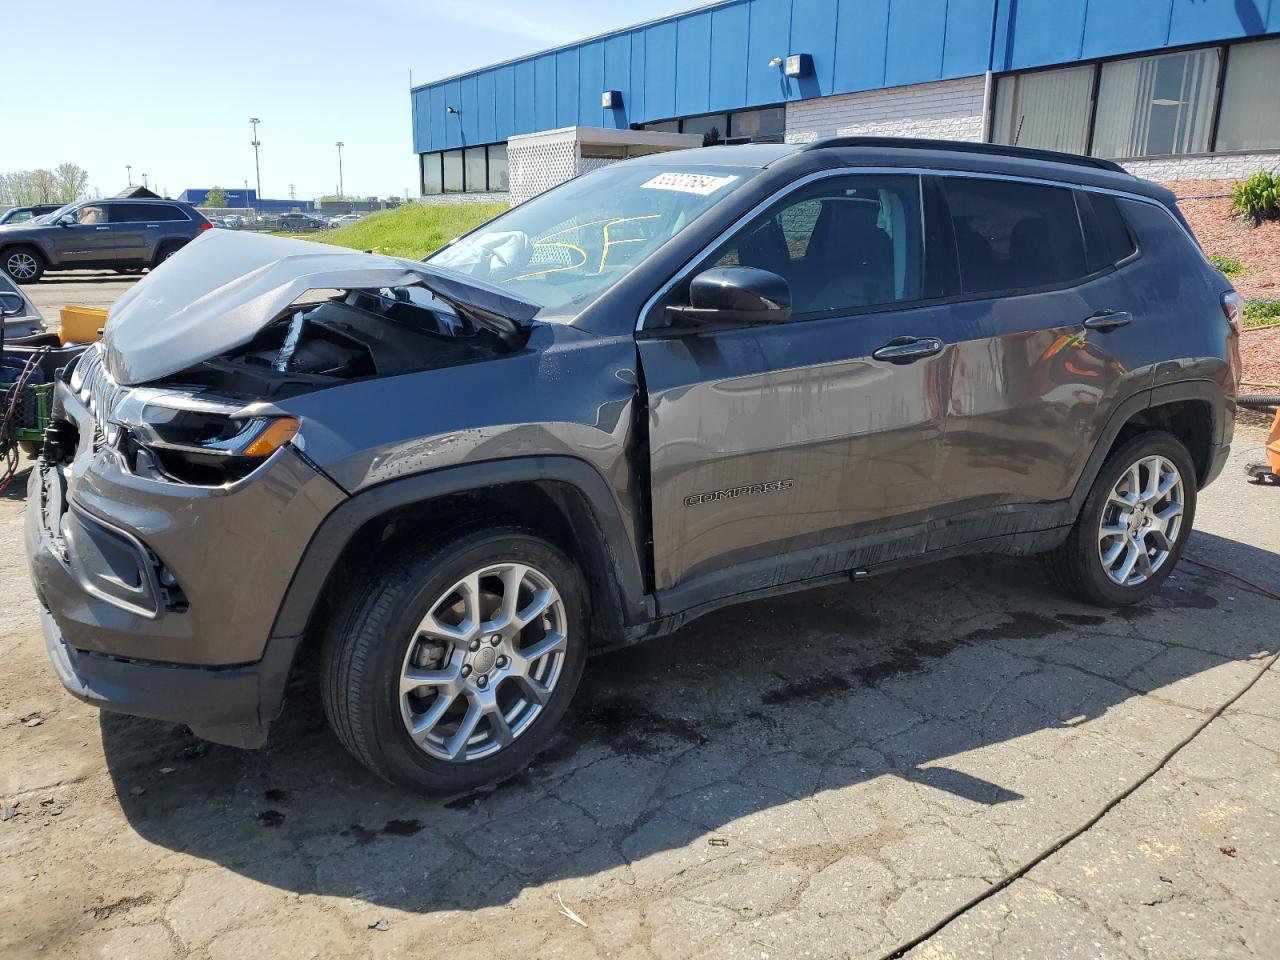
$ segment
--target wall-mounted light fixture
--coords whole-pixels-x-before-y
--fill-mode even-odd
[[[807,76],[812,73],[812,58],[809,53],[791,54],[786,59],[784,74],[788,77],[793,77],[797,78]]]
[[[460,111],[456,108],[450,105],[446,105],[446,114],[460,114]]]
[[[774,56],[769,62],[768,66],[772,68],[776,68],[782,66],[784,60],[780,57]]]
[[[602,107],[606,109],[620,109],[622,106],[622,95],[620,91],[612,90],[607,90],[602,92],[601,101]]]

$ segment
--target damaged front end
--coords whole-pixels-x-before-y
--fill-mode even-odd
[[[279,448],[296,440],[303,425],[275,405],[291,397],[353,381],[397,376],[495,358],[523,348],[536,307],[416,262],[343,251],[315,243],[214,232],[123,296],[109,316],[101,346],[92,348],[73,369],[68,386],[93,413],[96,445],[108,445],[139,477],[212,487],[242,479]],[[66,461],[76,445],[55,428],[45,457],[53,462]]]

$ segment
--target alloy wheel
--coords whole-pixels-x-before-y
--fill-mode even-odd
[[[459,762],[474,760],[499,752],[527,730],[546,705],[562,674],[568,642],[566,608],[552,580],[536,568],[520,563],[496,563],[471,572],[435,600],[413,634],[402,665],[398,691],[403,724],[415,744],[436,759]]]
[[[1185,501],[1182,477],[1176,465],[1163,456],[1156,455],[1143,458],[1132,464],[1115,482],[1102,511],[1098,534],[1098,557],[1109,579],[1117,585],[1131,587],[1145,582],[1167,563],[1181,532]]]
[[[6,269],[10,276],[17,280],[23,280],[30,279],[38,273],[38,265],[35,259],[31,254],[24,251],[17,251],[10,254],[6,261]]]

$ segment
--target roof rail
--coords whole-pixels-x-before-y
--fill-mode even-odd
[[[957,152],[1037,160],[1089,167],[1130,175],[1123,167],[1111,160],[1056,151],[983,142],[878,136],[835,136],[813,140],[802,147],[803,151],[844,147],[898,148]]]

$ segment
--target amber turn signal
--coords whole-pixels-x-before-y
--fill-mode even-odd
[[[242,455],[250,457],[264,457],[270,454],[293,439],[298,432],[300,424],[297,419],[290,417],[282,417],[271,421],[266,427],[244,450]]]

